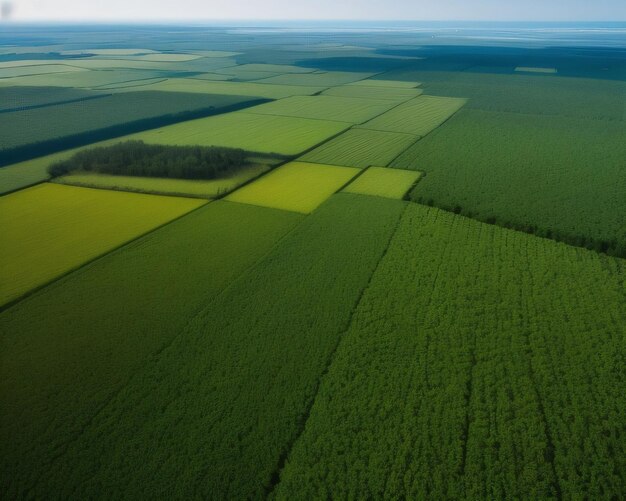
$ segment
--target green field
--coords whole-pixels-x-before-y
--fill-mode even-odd
[[[273,99],[278,99],[298,95],[311,95],[323,90],[324,87],[314,86],[269,84],[249,82],[225,82],[189,79],[174,78],[154,84],[149,87],[149,90],[160,91],[192,93],[249,96]],[[132,91],[134,89],[130,88],[126,90]]]
[[[250,98],[235,96],[180,94],[168,94],[147,91],[143,92],[112,95],[96,99],[8,113],[0,115],[0,162],[8,163],[16,157],[33,156],[33,150],[42,155],[54,150],[74,146],[76,142],[92,142],[93,138],[97,140],[160,125],[165,121],[176,121],[184,118],[186,114],[209,113],[232,106],[242,105]]]
[[[334,87],[324,91],[323,95],[337,96],[342,97],[350,97],[383,100],[389,100],[397,102],[403,102],[421,95],[423,91],[422,89],[404,88],[397,88],[386,86],[365,86],[346,85],[342,86]]]
[[[37,87],[0,87],[0,113],[34,107],[48,106],[53,104],[84,100],[102,97],[103,93],[92,92],[87,90],[56,87],[49,87],[45,88]]]
[[[422,95],[395,107],[391,110],[365,123],[361,127],[374,130],[408,133],[420,136],[425,136],[448,119],[465,104],[466,99]]]
[[[416,182],[419,180],[422,174],[418,171],[414,171],[398,169],[393,169],[381,167],[369,167],[360,175],[346,186],[343,191],[350,193],[377,196],[396,199],[402,199]]]
[[[91,172],[76,172],[54,179],[55,183],[78,186],[157,194],[195,197],[202,198],[213,198],[231,191],[237,187],[266,172],[270,167],[266,164],[258,164],[243,168],[232,174],[222,178],[209,180],[142,177],[113,175]]]
[[[205,203],[201,200],[134,194],[102,190],[94,190],[51,184],[42,184],[0,198],[0,229],[4,242],[0,249],[0,305],[7,303],[98,256]]]
[[[277,499],[353,498],[358,499],[574,499],[584,494],[591,499],[619,498],[624,488],[626,444],[618,430],[623,429],[626,402],[621,382],[623,343],[626,325],[625,261],[478,222],[435,209],[410,204],[360,303],[322,382],[305,429],[289,454],[275,494]]]
[[[353,168],[314,164],[302,162],[291,162],[274,170],[267,175],[249,184],[229,195],[226,199],[231,201],[280,209],[305,213],[310,213],[329,197],[352,179],[360,170]]]
[[[269,84],[292,85],[298,85],[320,87],[328,87],[341,85],[364,79],[374,75],[370,73],[346,72],[336,71],[330,72],[300,73],[288,73],[281,75],[263,79],[259,83]]]
[[[350,320],[350,314],[386,247],[404,207],[404,202],[343,194],[337,196],[308,217],[261,262],[239,278],[229,277],[230,285],[193,315],[186,326],[172,325],[169,340],[163,336],[153,352],[141,346],[141,357],[124,347],[134,346],[143,338],[129,329],[109,339],[79,325],[94,322],[90,308],[102,309],[98,293],[87,308],[53,309],[55,323],[72,345],[79,348],[81,338],[91,349],[64,373],[68,391],[50,394],[38,388],[39,374],[48,367],[53,378],[60,376],[53,368],[64,356],[54,332],[30,307],[19,317],[14,310],[4,324],[29,336],[15,339],[16,346],[2,366],[2,391],[10,391],[12,406],[2,408],[3,420],[11,419],[10,431],[21,439],[20,445],[43,444],[38,450],[3,449],[0,459],[14,465],[19,459],[19,475],[2,477],[4,490],[10,497],[28,490],[34,496],[55,492],[61,496],[98,497],[104,484],[110,497],[189,497],[247,499],[265,497],[280,459],[299,432],[321,376]],[[115,370],[111,376],[125,383],[114,395],[113,388],[98,388],[102,397],[89,413],[88,402],[72,398],[78,391],[69,379],[84,372],[89,377],[95,370],[90,366],[94,334],[104,344],[107,357],[112,363],[124,352],[123,362],[131,358],[135,371]],[[93,276],[98,266],[85,270],[84,280],[106,280],[117,308],[105,305],[112,312],[121,307],[131,318],[136,308],[116,296],[114,286],[130,280],[122,271],[139,278],[146,265],[126,254],[122,268],[109,267],[112,277]],[[234,214],[227,215],[239,246],[244,241],[254,248],[264,228],[242,227]],[[46,358],[45,366],[33,372],[34,382],[25,386],[19,374],[30,373],[35,352]],[[181,279],[172,272],[156,282],[180,301],[166,278],[180,284]],[[69,279],[48,298],[55,305],[54,295],[77,294]],[[220,259],[230,250],[220,247],[207,250],[200,248],[200,255],[210,262],[216,250]],[[47,407],[20,427],[18,412],[32,413],[30,406],[41,409]],[[162,258],[150,261],[158,270],[169,247],[149,246]],[[135,252],[155,241],[149,240],[130,249]],[[186,278],[190,274],[181,261],[179,269]],[[81,380],[80,387],[93,391],[103,383],[92,388]],[[229,260],[220,260],[220,270],[229,267]],[[210,226],[202,225],[210,243]],[[35,426],[46,433],[42,436],[34,433]],[[62,388],[50,381],[45,388]],[[200,287],[189,292],[204,295]],[[42,294],[32,300],[42,301],[47,295]],[[139,262],[139,271],[129,266]],[[78,407],[83,413],[69,414]],[[51,351],[41,348],[52,343]],[[39,343],[26,344],[36,337]],[[122,347],[113,343],[122,338]],[[41,314],[49,311],[44,303]]]
[[[392,166],[421,170],[427,174],[412,193],[413,199],[453,210],[482,220],[533,232],[572,243],[626,255],[626,230],[623,216],[626,212],[626,170],[624,164],[626,145],[623,122],[606,120],[582,120],[564,117],[538,116],[470,110],[462,110],[442,127],[418,142],[393,162]],[[597,167],[600,158],[602,168]]]
[[[337,137],[304,155],[299,159],[309,162],[357,167],[364,168],[372,165],[379,166],[386,166],[417,140],[417,136],[401,133],[386,132],[363,129],[352,129]]]
[[[0,314],[3,362],[0,366],[0,393],[9,405],[0,405],[0,484],[7,497],[20,497],[42,480],[36,489],[43,497],[62,492],[42,478],[60,452],[77,439],[102,408],[141,370],[152,365],[200,309],[205,308],[234,280],[267,254],[277,242],[301,220],[302,216],[292,213],[218,201],[210,204],[144,237],[58,281]],[[75,487],[60,479],[66,489]]]
[[[399,80],[367,79],[363,79],[346,85],[358,86],[375,87],[393,88],[412,89],[420,85],[420,83],[416,82],[403,81]]]
[[[337,134],[349,127],[348,123],[299,118],[235,112],[181,123],[128,136],[124,139],[137,139],[149,143],[179,145],[221,146],[239,148],[254,152],[273,153],[280,155],[296,155]]]
[[[362,123],[379,115],[390,109],[394,105],[388,101],[320,95],[321,96],[296,96],[278,100],[252,107],[246,110],[247,112],[274,115],[289,116],[348,122],[353,124]]]

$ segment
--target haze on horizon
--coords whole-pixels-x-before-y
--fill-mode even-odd
[[[535,22],[626,21],[626,3],[622,0],[597,0],[593,3],[586,0],[478,0],[470,3],[465,0],[441,0],[434,2],[407,0],[392,0],[388,2],[380,2],[376,0],[317,0],[313,2],[286,0],[275,0],[269,3],[264,0],[231,0],[227,2],[199,0],[110,0],[106,2],[88,0],[1,0],[3,18],[18,21],[49,21],[53,22],[72,21],[186,21],[219,20],[357,20],[486,21],[524,21]]]

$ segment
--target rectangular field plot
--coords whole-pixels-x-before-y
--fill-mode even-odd
[[[358,81],[346,85],[357,86],[375,87],[392,88],[399,88],[410,89],[418,87],[421,84],[417,82],[406,81],[375,79],[366,79]]]
[[[0,85],[51,87],[92,88],[130,82],[135,82],[148,81],[155,78],[164,77],[165,73],[158,71],[127,69],[119,69],[103,71],[70,71],[73,69],[69,67],[68,71],[53,74],[24,76],[5,80],[0,79]]]
[[[388,100],[396,102],[406,101],[422,94],[422,89],[414,88],[394,88],[384,86],[380,87],[361,85],[345,85],[334,87],[324,91],[322,95],[327,95],[347,97]]]
[[[418,171],[413,171],[380,167],[370,167],[364,172],[345,187],[343,191],[350,193],[385,197],[386,198],[402,199],[411,188],[421,177],[422,173]]]
[[[226,200],[304,213],[310,213],[358,173],[358,169],[325,165],[310,164],[302,162],[292,162],[277,169],[256,181],[236,191],[227,197]]]
[[[301,157],[301,160],[311,162],[326,164],[348,166],[363,168],[373,165],[386,166],[395,158],[417,140],[417,136],[401,133],[376,131],[363,129],[352,129],[324,144]]]
[[[516,73],[517,72],[535,73],[546,74],[554,74],[558,73],[556,68],[542,67],[522,67],[520,66],[515,68]]]
[[[270,84],[293,85],[315,86],[326,87],[346,84],[366,78],[373,75],[372,73],[367,73],[332,71],[334,72],[321,72],[297,74],[285,74],[273,77],[267,78],[258,83]]]
[[[318,87],[299,85],[273,85],[261,83],[249,82],[226,82],[175,78],[151,85],[150,90],[156,90],[174,92],[183,92],[248,96],[252,96],[273,99],[278,99],[295,95],[312,95],[324,89],[324,87]]]
[[[220,146],[240,148],[253,152],[268,153],[291,156],[296,155],[337,134],[349,127],[347,123],[288,117],[237,112],[189,121],[128,136],[127,139],[138,139],[149,143],[179,145]]]
[[[290,116],[347,122],[355,124],[364,122],[384,112],[394,105],[390,101],[319,95],[321,96],[295,96],[271,102],[247,109],[246,112],[255,113]]]
[[[110,175],[91,172],[73,173],[54,180],[54,182],[67,185],[89,187],[144,193],[181,196],[190,196],[196,198],[212,198],[231,191],[238,186],[264,173],[269,169],[269,165],[255,165],[241,170],[229,177],[209,180],[160,178]]]
[[[404,103],[362,125],[361,127],[374,130],[381,130],[395,132],[401,132],[424,136],[440,125],[456,112],[465,104],[466,100],[462,98],[430,96],[421,96]]]
[[[3,242],[0,248],[0,305],[15,299],[32,289],[45,283],[116,247],[205,203],[201,200],[126,193],[73,187],[51,184],[42,184],[0,198],[0,232]]]

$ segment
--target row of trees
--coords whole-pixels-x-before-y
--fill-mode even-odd
[[[214,179],[226,172],[231,172],[246,165],[247,153],[241,149],[218,147],[150,145],[140,141],[126,141],[112,146],[92,148],[78,152],[70,159],[50,165],[49,172],[54,178],[75,171],[90,171],[116,175],[188,179]]]

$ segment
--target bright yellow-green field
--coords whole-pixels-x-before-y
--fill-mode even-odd
[[[92,259],[207,202],[202,200],[139,194],[74,187],[45,183],[0,198],[0,233],[2,237],[0,245],[0,305],[9,302]]]
[[[68,185],[120,190],[126,191],[206,198],[212,198],[230,191],[249,180],[255,178],[270,169],[269,165],[254,165],[238,171],[231,176],[219,179],[205,180],[200,180],[142,177],[111,175],[92,172],[79,172],[66,175],[54,180],[54,182]]]
[[[357,174],[361,169],[308,163],[295,161],[278,168],[257,180],[230,194],[225,199],[231,201],[298,212],[305,213],[310,213]]]
[[[370,167],[348,185],[343,191],[351,193],[377,196],[396,199],[402,199],[411,187],[418,181],[422,174],[420,171],[413,171],[380,167]]]
[[[123,139],[136,139],[151,144],[217,146],[240,148],[253,152],[272,153],[283,155],[295,155],[316,145],[350,127],[350,123],[281,116],[255,114],[241,111],[188,121],[127,136]]]

